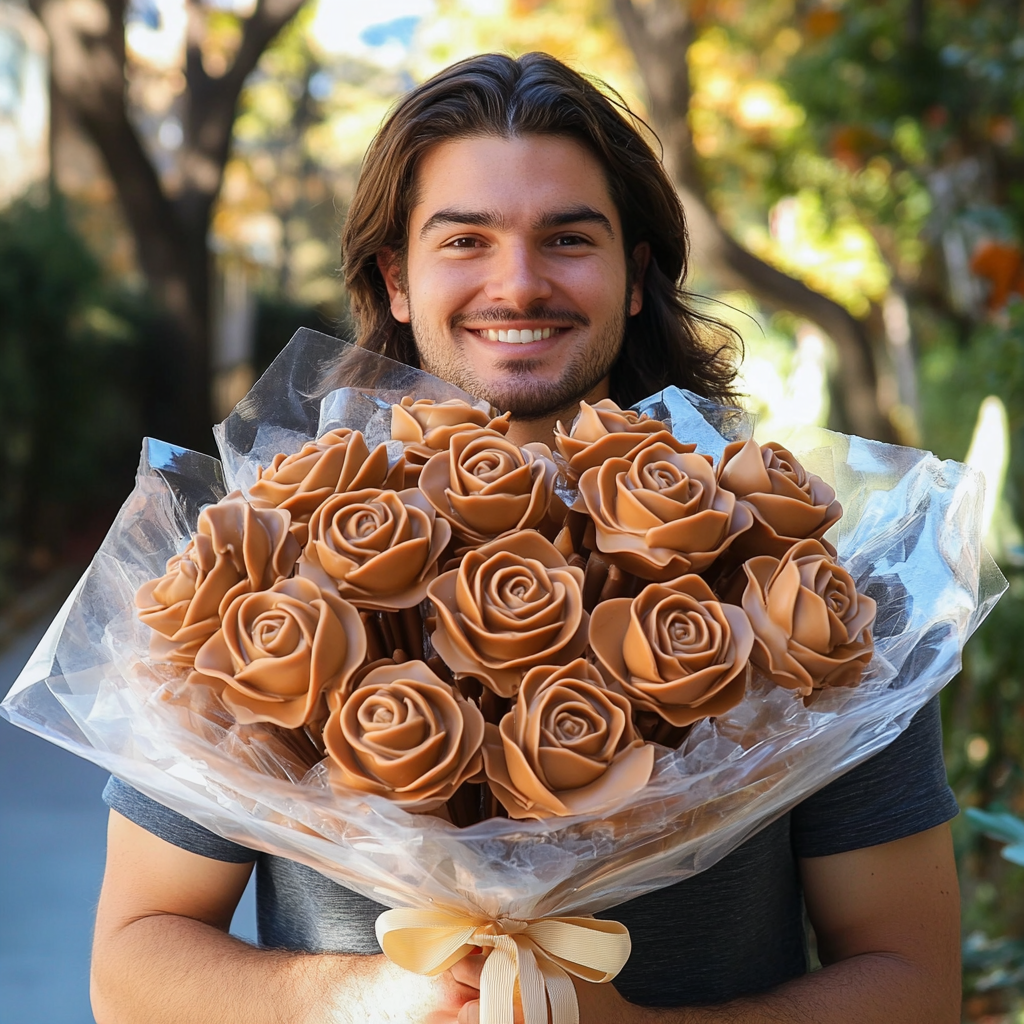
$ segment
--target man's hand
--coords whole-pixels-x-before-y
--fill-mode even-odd
[[[628,1002],[617,991],[612,984],[591,984],[574,978],[573,982],[576,989],[579,1006],[581,1024],[640,1024],[651,1019],[649,1011]],[[471,990],[479,990],[481,970],[486,957],[481,955],[466,958],[452,967],[450,973],[457,982]],[[479,1001],[474,991],[474,997],[463,1006],[458,1018],[458,1024],[479,1024]],[[514,1024],[524,1024],[521,1008],[517,1003]]]

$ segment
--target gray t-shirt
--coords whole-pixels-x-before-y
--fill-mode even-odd
[[[685,881],[619,905],[599,915],[627,925],[632,941],[632,956],[614,983],[627,1000],[646,1006],[708,1005],[764,991],[807,972],[807,955],[797,858],[825,856],[894,841],[943,823],[958,814],[957,803],[947,783],[942,755],[938,699],[920,711],[905,732],[883,751],[815,793],[706,871]],[[261,946],[313,952],[379,953],[373,923],[384,907],[293,861],[251,850],[221,838],[112,777],[103,794],[108,806],[161,838],[191,852],[223,861],[256,863],[258,937]]]

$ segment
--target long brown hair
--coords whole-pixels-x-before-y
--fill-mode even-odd
[[[681,285],[687,270],[688,237],[682,206],[662,164],[640,133],[641,123],[618,97],[610,98],[598,86],[546,53],[534,52],[517,58],[487,53],[454,64],[410,92],[398,103],[367,151],[342,237],[343,268],[359,345],[413,366],[419,363],[410,325],[393,319],[377,255],[385,250],[401,259],[406,247],[409,216],[414,204],[418,159],[434,145],[460,138],[489,135],[505,138],[531,134],[569,137],[588,147],[602,165],[623,226],[627,261],[638,243],[648,242],[652,254],[645,276],[642,310],[627,320],[622,349],[610,375],[611,396],[623,407],[673,384],[723,402],[733,398],[735,334],[719,322],[691,308]]]

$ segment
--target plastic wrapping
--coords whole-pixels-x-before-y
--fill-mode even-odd
[[[152,797],[226,838],[299,861],[380,903],[521,919],[594,913],[703,871],[805,797],[893,741],[918,709],[959,671],[962,646],[1003,591],[1006,582],[980,544],[982,481],[970,468],[920,452],[819,430],[789,443],[806,466],[835,486],[846,513],[829,536],[858,585],[878,601],[874,656],[859,687],[825,691],[810,705],[756,677],[746,697],[732,712],[696,725],[679,750],[661,750],[649,785],[625,804],[600,816],[525,821],[491,819],[460,830],[438,816],[409,814],[383,798],[333,793],[319,768],[305,774],[274,729],[234,726],[223,714],[180,699],[181,679],[174,668],[147,662],[150,632],[136,617],[133,598],[139,584],[162,573],[167,558],[185,547],[201,506],[250,483],[275,451],[294,451],[322,430],[344,425],[366,430],[370,444],[387,438],[387,404],[404,394],[440,400],[468,395],[425,374],[303,330],[216,433],[222,461],[147,439],[136,484],[91,565],[0,707],[9,720],[101,765]],[[673,433],[717,457],[728,439],[750,435],[749,417],[671,388],[636,407],[671,422]]]

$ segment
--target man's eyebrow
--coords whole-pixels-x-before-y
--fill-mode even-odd
[[[458,226],[474,226],[500,230],[508,226],[506,220],[498,211],[479,211],[463,210],[455,208],[445,208],[433,214],[424,224],[419,233],[421,238],[425,237],[430,231],[439,226],[447,225]]]
[[[614,240],[615,234],[609,218],[597,210],[584,204],[580,204],[563,210],[552,211],[543,215],[534,225],[535,229],[541,230],[579,223],[592,223],[603,227],[609,236]]]
[[[487,228],[494,230],[506,230],[509,224],[499,211],[477,211],[454,208],[445,208],[436,212],[427,219],[420,231],[420,238],[424,238],[431,231],[440,226],[471,226]],[[610,219],[598,210],[583,204],[559,210],[550,211],[542,215],[533,225],[534,230],[544,230],[571,224],[588,223],[596,224],[603,228],[611,238],[616,238]]]

